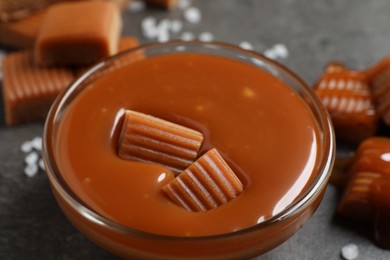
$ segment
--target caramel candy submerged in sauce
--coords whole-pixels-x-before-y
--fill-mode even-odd
[[[198,151],[203,140],[203,135],[199,132],[183,126],[179,125],[148,115],[130,110],[126,110],[121,133],[119,139],[119,145],[118,154],[122,159],[161,164],[176,173],[179,173],[188,167],[196,159]]]
[[[19,20],[6,23],[0,23],[0,43],[11,47],[24,48],[32,48],[39,31],[43,22],[46,12],[44,11],[39,11],[29,16]]]
[[[163,189],[172,201],[190,211],[206,211],[227,203],[232,199],[237,197],[243,190],[243,185],[239,179],[223,159],[215,148],[210,150],[185,170],[163,187]]]
[[[3,95],[5,107],[5,117],[7,125],[15,125],[21,123],[44,119],[52,103],[60,91],[62,91],[74,78],[73,72],[65,68],[53,67],[38,67],[34,64],[32,52],[26,51],[13,53],[6,56],[3,61],[3,71],[4,75],[3,84]]]
[[[121,27],[121,22],[119,10],[117,6],[111,2],[105,1],[79,1],[75,2],[66,2],[53,5],[49,8],[35,45],[35,56],[37,64],[48,65],[62,64],[77,65],[90,64],[116,53],[118,49],[118,44]]]
[[[325,73],[315,86],[315,91],[328,111],[332,119],[337,137],[347,142],[358,143],[366,138],[375,134],[378,124],[378,120],[365,74],[360,72],[348,70],[339,64],[330,64]]]

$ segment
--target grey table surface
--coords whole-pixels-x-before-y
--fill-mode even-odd
[[[202,21],[198,24],[185,23],[183,31],[187,31],[197,34],[207,31],[213,33],[216,40],[237,44],[244,40],[250,42],[258,52],[263,52],[278,43],[284,44],[289,52],[289,56],[279,61],[294,71],[310,84],[314,83],[330,60],[339,60],[353,68],[359,69],[367,67],[390,53],[390,1],[386,0],[277,0],[192,0],[193,6],[199,7],[202,13]],[[10,128],[5,126],[3,102],[0,106],[0,259],[115,259],[115,257],[104,251],[87,240],[69,223],[58,207],[52,195],[47,178],[43,172],[29,179],[23,172],[25,166],[24,159],[25,155],[20,149],[20,145],[25,141],[41,135],[43,123],[28,124]],[[365,227],[353,223],[336,215],[335,211],[339,198],[339,191],[334,187],[329,185],[322,203],[311,220],[290,239],[270,252],[258,257],[259,260],[296,259],[341,259],[340,250],[345,244],[353,243],[357,245],[360,253],[357,259],[390,259],[390,252],[377,247],[371,240],[370,234]],[[153,16],[158,19],[169,18],[177,18],[182,20],[183,11],[177,10],[169,12],[160,9],[148,8],[144,11],[136,13],[123,12],[124,26],[123,35],[137,35],[142,43],[152,41],[143,37],[139,23],[147,16]]]

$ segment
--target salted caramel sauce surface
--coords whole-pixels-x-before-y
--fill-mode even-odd
[[[107,74],[81,92],[62,115],[55,147],[55,157],[64,180],[83,203],[100,214],[116,222],[135,229],[157,234],[181,236],[199,236],[224,233],[250,227],[278,213],[295,200],[314,179],[318,168],[318,155],[321,148],[318,126],[310,110],[300,97],[281,81],[271,75],[251,65],[229,59],[201,54],[172,54],[145,59]],[[146,113],[199,131],[205,136],[199,155],[215,147],[243,183],[244,192],[226,204],[205,212],[191,212],[172,203],[160,188],[174,178],[174,174],[162,166],[124,160],[118,157],[115,149],[124,108]]]

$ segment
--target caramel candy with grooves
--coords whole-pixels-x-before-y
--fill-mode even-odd
[[[390,249],[390,187],[390,178],[388,177],[376,179],[372,185],[372,197],[374,208],[374,236],[376,243],[380,246],[384,248]]]
[[[46,12],[44,11],[39,11],[29,16],[19,20],[6,23],[0,23],[0,44],[3,44],[7,46],[19,48],[33,48],[35,40],[37,36],[43,22]]]
[[[190,211],[206,211],[217,207],[224,204],[237,197],[243,190],[243,184],[227,164],[215,148],[213,148],[203,155],[185,170],[163,187],[163,189],[170,199],[178,205],[183,207]]]
[[[152,4],[153,5],[162,7],[168,9],[173,9],[177,6],[178,2],[178,0],[145,0],[148,4]]]
[[[376,105],[378,113],[382,118],[387,125],[390,126],[390,57],[386,57],[377,64],[371,68],[367,70],[366,74],[367,73],[372,93],[375,100]]]
[[[145,114],[129,110],[126,110],[125,112],[123,125],[118,144],[118,154],[122,159],[138,161],[142,162],[155,163],[165,166],[175,173],[179,173],[188,167],[196,158],[203,140],[203,135],[199,132],[189,128],[158,118]]]
[[[358,143],[367,138],[375,134],[378,126],[378,119],[365,74],[360,72],[348,70],[340,64],[329,64],[324,74],[315,86],[315,91],[328,111],[332,119],[337,137],[344,141],[352,143]]]
[[[118,49],[118,45],[119,37],[122,25],[118,7],[113,2],[103,1],[80,1],[75,2],[66,2],[54,4],[49,8],[35,45],[35,54],[36,62],[41,65],[83,65],[90,64],[116,53]]]
[[[368,221],[372,216],[373,211],[373,207],[371,197],[371,186],[375,180],[382,177],[382,174],[373,172],[358,172],[350,179],[346,188],[344,192],[340,203],[338,208],[338,212],[343,215],[359,221]]]
[[[23,51],[9,54],[3,59],[3,96],[5,108],[5,117],[7,125],[15,125],[21,123],[35,121],[44,119],[52,103],[61,90],[67,87],[74,77],[73,72],[69,69],[57,67],[39,67],[34,64],[32,51]]]

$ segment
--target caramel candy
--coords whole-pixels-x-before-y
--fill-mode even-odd
[[[148,4],[152,4],[153,5],[162,7],[168,9],[173,9],[177,6],[178,2],[178,0],[145,0]]]
[[[372,217],[373,209],[371,197],[371,186],[375,180],[382,177],[382,174],[373,172],[358,172],[350,179],[346,188],[344,192],[340,203],[338,208],[338,212],[343,215],[359,221],[368,221]]]
[[[6,23],[0,23],[0,43],[11,47],[22,48],[33,48],[34,44],[36,38],[43,22],[46,12],[44,11],[40,11],[20,20],[15,21]]]
[[[315,86],[315,92],[321,100],[323,104],[327,109],[332,119],[337,137],[346,142],[357,143],[375,134],[378,126],[378,117],[376,113],[365,74],[355,71],[348,70],[340,64],[330,64],[326,70],[325,74],[321,78]]]
[[[53,2],[53,0],[1,0],[0,3],[0,22],[6,22],[13,21],[26,17],[31,14],[35,11],[41,9],[47,5],[51,2]]]
[[[35,47],[35,54],[36,62],[41,65],[54,65],[59,64],[78,65],[89,64],[97,61],[116,53],[118,49],[118,44],[121,27],[121,22],[119,10],[116,5],[111,2],[105,1],[80,1],[76,2],[65,2],[52,5],[48,10],[47,14],[37,39]]]
[[[373,96],[374,97],[378,113],[382,118],[387,125],[390,126],[390,57],[387,57],[381,61],[377,64],[371,68],[366,71],[367,75]]]
[[[376,243],[380,246],[384,248],[390,249],[390,187],[390,180],[389,176],[384,178],[380,178],[375,180],[372,185],[372,197],[374,209],[374,236]]]
[[[190,166],[167,184],[163,186],[163,190],[174,203],[190,211],[206,211],[217,207],[224,204],[237,197],[243,190],[243,184],[227,164],[215,148],[210,150],[202,156]]]
[[[21,123],[34,121],[44,119],[52,103],[60,91],[62,91],[74,78],[72,71],[64,68],[52,67],[38,67],[34,65],[32,52],[28,51],[21,51],[23,52],[12,53],[6,56],[3,61],[3,96],[5,108],[5,117],[7,125],[15,125]]]
[[[188,167],[196,159],[198,151],[203,140],[203,135],[199,132],[183,126],[148,115],[130,110],[126,110],[122,129],[119,140],[118,154],[122,159],[161,164],[176,173],[179,173]]]

